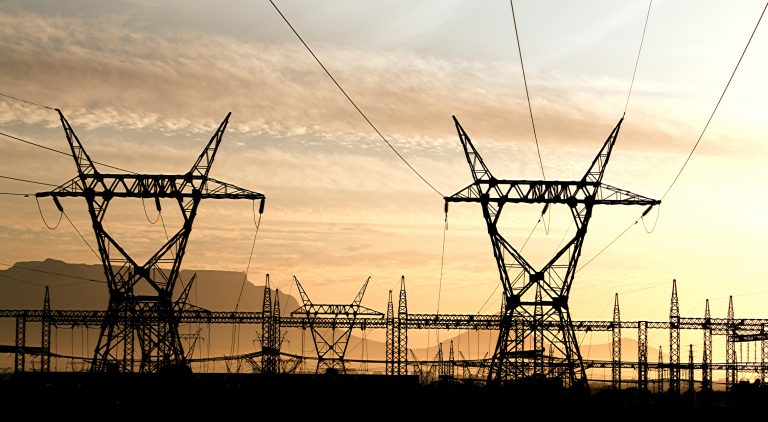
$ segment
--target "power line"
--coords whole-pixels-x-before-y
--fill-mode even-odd
[[[72,154],[58,149],[53,148],[34,142],[15,136],[2,132],[0,132],[0,135],[10,139],[34,146],[39,148],[70,157],[72,157]],[[133,174],[138,174],[135,172],[122,168],[114,166],[101,162],[93,160],[94,163],[106,167],[125,172]]]
[[[430,188],[441,197],[445,196],[429,182],[402,156],[372,122],[339,83],[321,61],[277,6],[273,0],[269,0],[274,8],[290,28],[311,55],[327,75],[360,115],[367,123],[386,144],[414,174],[415,174]]]
[[[543,215],[539,217],[539,218],[527,237],[520,249],[521,253],[525,248],[531,238],[539,223],[543,222]],[[478,315],[485,307],[501,285],[502,285],[500,280],[491,293],[484,302],[483,304],[477,312]]]
[[[100,255],[99,255],[85,238],[82,234],[73,223],[67,213],[63,211],[61,212],[79,236],[95,256],[99,259],[101,259]]]
[[[48,186],[57,187],[58,185],[42,182],[35,181],[7,176],[0,175],[0,178],[17,181],[35,184],[43,185]]]
[[[514,29],[520,61],[528,106],[530,118],[533,130],[537,153],[539,161],[543,179],[546,180],[546,178],[543,163],[536,131],[532,109],[524,66],[520,44],[513,2],[513,0],[510,0],[510,4],[512,13]]]
[[[703,129],[697,140],[680,169],[667,189],[660,199],[664,200],[675,184],[684,170],[703,137],[729,87],[742,60],[760,24],[768,6],[767,1],[756,24],[745,46],[733,71]],[[645,210],[641,216],[620,233],[596,254],[577,270],[581,270],[599,256],[625,234],[645,216],[650,211],[650,207]]]
[[[650,13],[652,4],[652,0],[649,1],[647,12],[640,43],[638,51],[631,81],[624,110],[624,116],[626,113],[631,94],[638,66],[643,45]]]
[[[596,254],[590,258],[587,262],[580,266],[576,271],[577,272],[581,270],[588,265],[604,252],[617,241],[625,234],[635,225],[636,225],[639,219],[631,224],[605,246]]]
[[[670,185],[662,196],[662,200],[665,198],[675,184],[685,168],[703,137],[719,106],[731,83],[748,48],[759,26],[768,6],[768,1],[766,4],[745,46],[737,63],[714,108],[697,140],[685,161]]]
[[[20,279],[4,274],[0,274],[0,277],[6,278],[15,281],[35,286],[36,287],[43,288],[46,287],[40,284]]]
[[[23,193],[5,192],[0,192],[0,195],[17,196],[23,196],[28,197],[34,195],[33,193]]]
[[[55,108],[43,105],[38,103],[23,99],[13,96],[1,93],[0,92],[0,96],[8,98],[25,103],[49,110],[55,111]]]

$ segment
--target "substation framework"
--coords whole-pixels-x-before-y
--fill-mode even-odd
[[[650,391],[679,393],[694,390],[697,383],[702,391],[713,390],[713,371],[724,371],[726,391],[739,381],[739,374],[754,373],[764,384],[768,379],[768,319],[735,318],[733,300],[729,300],[727,318],[712,318],[707,300],[703,318],[680,317],[676,285],[674,280],[668,321],[621,321],[617,294],[612,320],[573,321],[573,331],[578,332],[611,333],[612,360],[584,360],[585,369],[611,369],[611,387],[617,389],[634,387],[642,391]],[[289,329],[336,331],[348,343],[352,330],[386,330],[385,373],[394,376],[416,374],[427,380],[470,380],[477,382],[487,381],[494,359],[466,359],[459,353],[456,357],[452,341],[446,354],[440,344],[433,360],[417,359],[407,343],[408,333],[417,330],[466,330],[498,332],[503,315],[408,313],[404,278],[401,279],[399,311],[395,313],[391,293],[386,316],[368,308],[369,317],[331,312],[307,314],[304,304],[289,316],[280,316],[278,294],[265,284],[262,312],[220,312],[201,309],[183,309],[176,313],[178,323],[221,325],[247,324],[262,325],[261,350],[236,356],[213,357],[208,360],[242,360],[250,364],[254,372],[269,374],[296,372],[303,361],[317,361],[316,371],[332,369],[344,370],[346,362],[383,363],[379,359],[361,360],[345,359],[344,352],[329,358],[327,338],[314,337],[316,356],[303,356],[282,352],[280,348],[285,331]],[[50,358],[73,358],[51,353],[51,330],[79,327],[100,327],[108,315],[107,311],[65,310],[52,310],[46,293],[43,310],[0,310],[0,319],[15,319],[16,345],[0,347],[0,352],[15,354],[15,372],[20,373],[27,371],[27,356],[37,356],[40,360],[40,372],[50,371]],[[649,332],[653,330],[667,331],[669,335],[667,354],[669,361],[664,363],[661,352],[656,362],[648,361]],[[693,361],[693,345],[689,345],[687,362],[681,361],[680,334],[683,330],[701,333],[701,361]],[[759,343],[759,361],[737,360],[736,345],[744,342]],[[626,335],[628,331],[636,333],[638,361],[622,360],[621,339],[633,338]],[[27,324],[39,324],[42,331],[40,347],[26,345]],[[712,339],[724,336],[726,362],[713,362]],[[131,316],[143,324],[161,318],[154,312],[137,313]],[[564,364],[551,351],[544,356],[545,366],[560,367]],[[511,327],[517,330],[530,329],[538,321],[517,319]],[[637,377],[624,379],[621,370],[632,370]],[[545,329],[556,329],[554,322],[549,322]],[[206,360],[187,358],[187,362]],[[318,306],[345,306],[341,305],[313,305]]]

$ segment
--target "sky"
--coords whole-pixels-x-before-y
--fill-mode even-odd
[[[268,1],[23,1],[0,1],[0,92],[61,109],[94,160],[139,172],[186,173],[224,116],[233,113],[210,177],[264,193],[267,199],[250,266],[248,262],[255,229],[252,204],[247,201],[205,201],[200,208],[184,262],[185,269],[249,270],[249,279],[259,285],[266,272],[281,291],[293,292],[291,276],[296,274],[315,302],[350,302],[368,275],[373,279],[363,304],[384,311],[388,294],[405,274],[411,312],[495,313],[500,305],[498,274],[479,206],[452,203],[444,233],[443,200],[409,170],[361,118],[306,51]],[[450,116],[456,115],[497,178],[537,180],[541,177],[508,1],[277,1],[280,8],[340,83],[399,152],[445,196],[457,192],[472,180]],[[766,241],[768,130],[768,29],[763,21],[695,154],[662,204],[577,274],[570,300],[573,319],[610,319],[614,294],[619,292],[623,320],[666,320],[672,279],[677,279],[683,316],[703,316],[704,300],[710,297],[713,316],[725,316],[729,294],[734,296],[736,316],[764,318],[768,271],[762,263]],[[653,3],[628,109],[603,182],[654,198],[661,198],[701,133],[763,9],[761,1],[658,1]],[[514,5],[543,166],[548,179],[578,180],[624,112],[648,4],[644,1],[518,1]],[[52,258],[85,263],[99,262],[65,219],[55,231],[45,228],[59,218],[53,202],[20,196],[0,196],[0,263]],[[165,239],[153,204],[117,199],[105,219],[108,228],[139,259],[147,259]],[[74,177],[76,168],[67,157],[4,138],[0,140],[0,175],[58,184]],[[58,149],[68,148],[56,113],[9,99],[0,99],[0,131]],[[580,262],[586,263],[642,214],[643,207],[596,207]],[[539,223],[522,254],[541,266],[573,227],[567,209],[552,208],[547,227]],[[515,246],[523,245],[542,208],[521,206],[505,214],[504,234]],[[71,198],[61,201],[76,227],[94,244],[84,200]],[[0,179],[0,192],[37,192],[48,187]],[[170,230],[181,222],[170,202],[163,204],[163,217]]]

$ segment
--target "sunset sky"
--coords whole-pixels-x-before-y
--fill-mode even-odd
[[[369,274],[373,281],[363,304],[385,311],[387,293],[406,275],[411,312],[435,312],[438,306],[444,203],[389,150],[335,87],[267,1],[22,1],[0,2],[0,92],[62,109],[93,159],[139,172],[184,174],[229,110],[233,114],[210,176],[266,194],[267,201],[249,275],[255,284],[269,271],[273,284],[290,293],[294,273],[318,302],[349,302]],[[472,180],[450,116],[456,115],[497,178],[540,179],[540,175],[508,1],[278,1],[278,5],[346,90],[396,148],[444,195],[454,194]],[[699,148],[660,208],[646,216],[647,232],[641,222],[577,274],[570,301],[574,319],[609,319],[615,291],[620,294],[623,319],[666,320],[672,279],[677,278],[683,316],[700,316],[709,297],[714,316],[725,316],[728,295],[734,295],[737,316],[768,317],[765,256],[768,237],[768,100],[768,26],[763,22]],[[657,199],[665,192],[701,132],[738,59],[764,5],[763,1],[660,1],[654,1],[627,115],[603,181]],[[579,179],[623,112],[648,5],[647,1],[516,1],[514,5],[544,168],[549,179]],[[480,309],[500,281],[479,206],[452,203],[448,216],[440,311],[456,313],[498,312],[499,291]],[[54,258],[91,264],[99,262],[65,220],[55,232],[45,228],[33,198],[0,195],[0,263]],[[254,228],[250,201],[209,201],[202,204],[184,262],[187,269],[246,270]],[[60,184],[77,174],[72,159],[0,137],[0,175]],[[55,112],[0,98],[0,131],[58,149],[68,148]],[[106,218],[107,227],[142,260],[164,241],[162,226],[149,224],[139,201],[115,201]],[[583,253],[582,265],[642,214],[643,207],[596,207]],[[549,235],[540,223],[523,253],[537,266],[548,260],[566,230],[574,231],[566,208],[552,210]],[[542,207],[512,208],[504,225],[508,239],[519,247],[531,230]],[[95,246],[83,199],[61,200],[76,225]],[[0,192],[38,192],[47,187],[0,179]],[[49,224],[59,218],[53,202],[48,198],[39,202]],[[162,214],[169,226],[180,222],[169,201]],[[146,203],[150,219],[157,217],[153,203]]]

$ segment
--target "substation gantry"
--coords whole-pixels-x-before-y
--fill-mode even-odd
[[[682,382],[687,381],[688,391],[693,391],[694,371],[701,371],[700,384],[702,391],[712,391],[714,382],[713,371],[725,372],[726,391],[750,373],[758,375],[763,384],[768,380],[768,319],[734,318],[733,300],[729,300],[727,318],[712,318],[707,300],[703,318],[680,317],[676,283],[673,279],[669,321],[621,321],[618,296],[614,300],[613,319],[606,321],[573,321],[573,330],[584,333],[611,333],[612,360],[584,360],[586,369],[611,369],[611,385],[616,389],[634,385],[640,391],[659,391],[681,392]],[[459,368],[465,379],[478,380],[487,377],[493,358],[465,359],[460,349],[456,360],[449,351],[447,360],[441,346],[432,361],[419,360],[410,349],[412,358],[408,360],[399,356],[407,350],[407,331],[412,330],[447,329],[497,332],[502,319],[501,315],[455,314],[408,314],[405,299],[404,279],[401,279],[401,308],[395,317],[394,306],[388,306],[387,317],[358,318],[354,315],[341,314],[280,316],[277,290],[272,294],[267,281],[262,312],[211,311],[197,308],[180,310],[176,315],[180,323],[219,325],[262,324],[262,350],[241,355],[193,359],[188,362],[245,360],[257,372],[264,374],[293,373],[302,362],[319,358],[281,352],[282,329],[307,329],[310,325],[316,329],[387,329],[386,367],[388,375],[406,374],[409,370],[424,380],[451,379]],[[46,292],[42,310],[0,310],[0,320],[15,319],[16,345],[0,345],[0,353],[15,353],[15,373],[25,372],[25,358],[39,355],[41,372],[50,371],[50,358],[78,358],[51,352],[52,328],[100,327],[106,316],[106,311],[80,310],[51,310],[49,297]],[[701,361],[695,364],[691,359],[689,344],[689,362],[684,364],[675,349],[679,343],[681,330],[703,333]],[[669,362],[662,361],[663,346],[659,348],[659,359],[655,362],[649,361],[649,330],[669,332]],[[621,340],[626,338],[628,332],[636,332],[637,362],[622,359]],[[724,337],[727,358],[723,362],[713,362],[713,337]],[[39,324],[42,330],[40,346],[27,345],[26,336],[30,324]],[[746,358],[737,358],[736,344],[748,343]],[[532,326],[533,319],[512,321],[512,331],[518,330],[517,325]],[[545,329],[557,329],[558,321],[547,321]],[[753,350],[759,358],[750,359],[749,343],[756,343]],[[636,377],[625,378],[627,372],[636,372]],[[375,359],[361,362],[382,362]],[[353,362],[344,358],[343,363]]]
[[[568,305],[568,299],[594,205],[642,205],[650,207],[661,202],[605,184],[602,180],[623,119],[614,128],[582,178],[576,181],[536,180],[507,180],[494,177],[458,120],[453,118],[474,182],[452,195],[445,197],[446,207],[452,202],[480,203],[503,287],[504,306],[499,328],[499,334],[488,375],[488,382],[498,382],[532,377],[537,378],[560,379],[565,386],[588,388],[584,364],[579,349]],[[535,269],[496,227],[506,204],[542,204],[549,205],[563,204],[569,206],[576,228],[574,236],[540,269]],[[518,324],[514,321],[532,321],[528,324]]]
[[[186,285],[180,278],[180,269],[199,204],[204,199],[246,199],[260,202],[259,213],[263,212],[265,198],[263,194],[222,182],[208,176],[231,114],[229,112],[189,171],[184,174],[110,174],[99,171],[61,111],[57,109],[77,168],[77,176],[51,191],[38,193],[37,197],[52,197],[58,209],[63,212],[59,197],[83,197],[86,201],[109,291],[108,309],[101,323],[100,334],[91,365],[92,372],[118,371],[123,372],[156,372],[162,368],[187,367],[186,358],[178,331],[179,313],[189,308],[187,299],[194,277]],[[110,203],[114,198],[131,198],[154,199],[157,209],[161,212],[160,199],[176,200],[184,223],[146,262],[140,263],[109,233],[103,222]],[[181,281],[181,293],[174,299],[175,287]],[[135,358],[135,339],[139,344],[139,359]],[[133,367],[138,360],[139,368]]]
[[[294,276],[295,282],[303,304],[291,313],[291,317],[304,317],[311,332],[317,355],[317,363],[316,372],[320,373],[326,371],[346,373],[345,356],[353,328],[358,327],[365,331],[368,320],[375,320],[384,321],[384,314],[380,312],[361,305],[370,277],[365,282],[351,304],[316,304],[311,301],[298,279]]]

